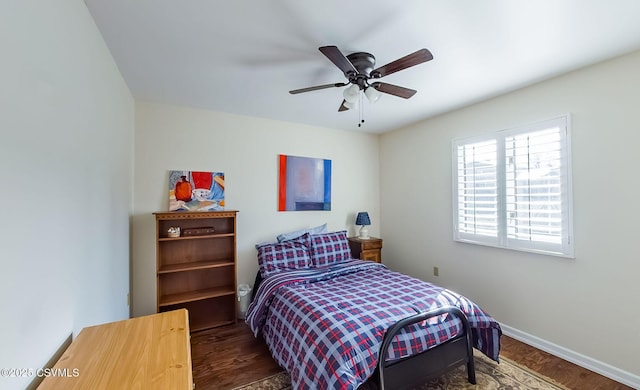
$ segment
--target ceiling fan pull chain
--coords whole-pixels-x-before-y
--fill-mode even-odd
[[[361,127],[361,123],[362,125],[365,121],[364,120],[364,114],[363,112],[364,108],[364,104],[363,93],[360,93],[359,96],[359,120],[358,127]]]

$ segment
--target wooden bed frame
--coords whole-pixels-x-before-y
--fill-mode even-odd
[[[452,305],[421,313],[402,319],[389,328],[385,335],[379,354],[379,361],[375,372],[372,378],[377,378],[379,390],[390,389],[407,389],[426,382],[426,380],[433,378],[466,363],[468,380],[472,384],[476,384],[474,361],[472,347],[472,337],[469,324],[466,315],[458,308]],[[405,327],[444,314],[448,314],[460,318],[464,330],[454,337],[434,347],[417,354],[412,355],[387,363],[385,358],[389,347],[395,336]]]

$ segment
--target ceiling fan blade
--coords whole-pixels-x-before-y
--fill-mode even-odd
[[[407,99],[412,97],[417,91],[415,90],[399,86],[382,82],[376,82],[371,84],[372,87],[381,92]]]
[[[299,89],[289,91],[290,94],[295,94],[313,91],[318,90],[335,87],[342,87],[347,85],[347,83],[331,83],[333,84],[328,84],[310,87]]]
[[[371,71],[369,75],[373,78],[380,78],[385,76],[416,65],[432,60],[433,56],[429,50],[425,49],[421,49],[417,51]]]
[[[345,75],[348,79],[350,74],[356,74],[357,72],[353,65],[343,54],[336,46],[323,46],[318,49],[341,70]]]
[[[346,100],[343,100],[338,110],[339,112],[343,112],[344,111],[349,110],[349,108],[345,106],[345,104]]]

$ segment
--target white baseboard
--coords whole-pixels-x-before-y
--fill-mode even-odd
[[[504,334],[515,339],[530,345],[575,364],[592,371],[612,379],[635,389],[640,389],[640,376],[633,374],[574,351],[568,349],[522,331],[501,323],[500,325]]]

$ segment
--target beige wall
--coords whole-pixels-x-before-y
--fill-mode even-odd
[[[83,2],[79,0],[62,0],[54,2],[0,1],[0,45],[2,52],[0,68],[0,174],[2,178],[0,232],[0,368],[41,368],[66,339],[86,326],[128,318],[127,294],[129,290],[129,216],[132,209],[132,181],[134,108],[133,99]],[[0,380],[1,389],[23,389],[34,377],[7,378],[3,376]]]
[[[379,235],[379,195],[378,136],[233,115],[223,113],[150,103],[139,102],[136,106],[135,176],[135,195],[133,227],[133,311],[135,316],[155,312],[155,222],[152,212],[168,210],[168,170],[183,170],[221,171],[225,173],[226,209],[238,209],[238,283],[253,283],[257,269],[255,243],[274,239],[276,234],[327,223],[330,230],[348,229],[350,234],[354,234],[355,213],[362,210],[369,211],[372,221],[370,234]],[[277,212],[278,154],[332,159],[332,211]]]
[[[382,236],[385,240],[385,260],[391,267],[454,289],[471,297],[510,329],[585,362],[600,370],[610,370],[621,379],[640,385],[640,367],[637,356],[640,345],[640,313],[637,302],[640,297],[640,255],[637,218],[640,213],[640,165],[636,148],[640,143],[640,72],[640,51],[632,54],[575,72],[381,136],[381,172]],[[454,138],[471,136],[549,118],[566,112],[572,115],[572,146],[575,248],[576,258],[570,259],[525,253],[452,242],[452,170],[451,143]],[[433,266],[440,267],[440,277],[433,277]]]

